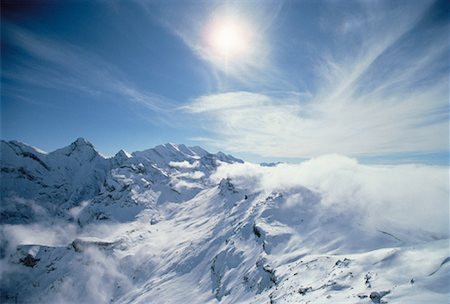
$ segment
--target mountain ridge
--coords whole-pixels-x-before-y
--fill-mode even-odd
[[[194,156],[192,155],[204,156],[208,154],[219,154],[228,157],[233,157],[229,154],[226,154],[220,151],[216,153],[211,153],[198,146],[187,146],[183,144],[177,144],[169,142],[168,143],[156,145],[155,147],[131,152],[131,153],[121,148],[115,155],[111,156],[103,156],[95,147],[90,141],[82,137],[80,137],[68,145],[61,148],[58,148],[52,151],[48,152],[42,150],[26,143],[20,141],[14,140],[8,140],[0,139],[0,143],[8,145],[12,145],[16,146],[20,150],[25,150],[25,152],[31,152],[35,154],[42,155],[47,155],[55,152],[60,153],[70,154],[73,150],[86,148],[87,150],[91,149],[98,153],[102,158],[108,159],[113,158],[119,153],[125,153],[131,156],[134,154],[139,154],[144,153],[150,151],[166,151],[175,150],[184,154]],[[240,162],[242,162],[242,160],[234,158]]]
[[[448,235],[436,233],[428,227],[389,221],[389,211],[369,205],[388,199],[397,204],[407,196],[395,194],[391,197],[369,198],[369,204],[359,207],[351,201],[365,200],[363,185],[348,188],[345,182],[360,170],[365,174],[379,173],[385,179],[396,172],[358,166],[357,162],[341,157],[330,157],[311,161],[302,166],[274,165],[270,167],[250,164],[223,153],[211,154],[199,147],[169,144],[131,153],[121,150],[109,158],[102,157],[87,140],[80,138],[65,147],[46,154],[19,142],[1,142],[0,260],[2,268],[0,299],[2,303],[256,303],[358,303],[443,302],[448,294]],[[445,172],[437,168],[407,168],[414,178],[440,180]],[[320,175],[322,163],[331,168],[329,173]],[[299,173],[318,181],[309,185]],[[371,184],[367,188],[371,196],[376,186]],[[323,186],[338,190],[333,194]],[[433,197],[439,200],[446,195]]]
[[[130,154],[121,150],[111,157],[105,158],[95,149],[94,145],[84,138],[79,138],[67,146],[44,154],[35,148],[16,141],[1,141],[1,164],[3,179],[7,181],[1,186],[3,200],[7,201],[14,196],[10,193],[27,192],[26,197],[41,200],[50,200],[50,204],[45,204],[44,210],[53,210],[53,206],[57,201],[59,206],[67,204],[66,208],[78,206],[84,199],[92,197],[104,191],[104,186],[107,182],[107,176],[115,170],[127,165],[134,170],[140,166],[152,171],[155,177],[159,176],[159,183],[167,183],[166,171],[171,170],[171,162],[175,161],[192,163],[199,161],[204,166],[216,167],[216,161],[229,162],[243,162],[223,153],[212,154],[202,149],[197,147],[195,152],[184,145],[165,144],[141,151],[137,151]],[[23,216],[22,210],[14,215],[14,204],[5,204],[1,210],[8,210],[7,215],[3,212],[2,220],[14,216],[19,218]],[[18,183],[18,187],[14,187],[13,183]]]

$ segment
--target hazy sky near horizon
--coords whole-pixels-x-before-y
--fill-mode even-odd
[[[102,154],[111,155],[123,148],[129,151],[141,150],[166,142],[199,145],[211,151],[221,150],[251,161],[294,160],[332,153],[343,154],[371,162],[421,162],[448,164],[449,138],[449,2],[445,0],[341,1],[132,1],[7,1],[2,1],[1,26],[1,139],[16,139],[49,151],[68,144],[78,137],[86,137]]]

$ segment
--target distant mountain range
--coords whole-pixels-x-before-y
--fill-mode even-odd
[[[47,154],[32,147],[16,141],[1,141],[1,171],[2,175],[1,192],[2,203],[1,212],[1,223],[30,223],[38,219],[42,214],[56,216],[69,220],[73,218],[69,211],[85,200],[95,199],[95,206],[105,202],[109,204],[113,194],[120,199],[121,204],[134,204],[130,191],[124,191],[134,184],[144,188],[158,189],[159,194],[154,203],[161,202],[171,197],[178,201],[185,199],[185,195],[191,196],[201,190],[201,186],[189,188],[181,194],[177,186],[181,183],[198,182],[188,176],[180,176],[179,173],[185,171],[198,171],[205,175],[199,180],[206,180],[220,162],[233,163],[243,161],[223,153],[211,154],[199,147],[187,147],[183,145],[168,144],[160,145],[148,150],[136,152],[130,154],[122,150],[111,158],[105,158],[99,154],[91,143],[83,138],[79,138],[70,145]],[[37,204],[36,208],[27,208],[26,204],[17,209],[16,197],[23,199],[31,199]],[[88,207],[83,212],[82,219],[89,222],[92,217],[100,216]],[[126,182],[119,181],[121,176],[129,176]],[[94,212],[94,214],[84,214],[87,212]]]
[[[288,189],[260,189],[254,186],[253,181],[245,177],[238,183],[228,176],[220,176],[217,168],[245,166],[243,161],[220,152],[212,154],[199,147],[165,144],[147,150],[131,153],[121,150],[114,157],[105,158],[85,139],[79,138],[67,147],[48,153],[16,141],[1,141],[1,244],[0,256],[2,276],[0,290],[0,303],[361,303],[443,303],[448,300],[449,266],[448,239],[426,231],[364,225],[370,218],[384,215],[357,213],[321,205],[324,194],[299,184]],[[262,167],[269,176],[277,164],[273,163]]]

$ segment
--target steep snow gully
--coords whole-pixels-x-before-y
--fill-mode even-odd
[[[417,165],[367,166],[347,157],[330,155],[295,164],[279,163],[269,166],[247,163],[223,153],[212,154],[199,147],[169,144],[130,154],[122,150],[109,159],[101,156],[90,142],[80,138],[67,147],[48,153],[16,141],[1,141],[1,217],[0,244],[1,272],[0,303],[449,303],[450,274],[448,189],[449,185],[448,168]]]

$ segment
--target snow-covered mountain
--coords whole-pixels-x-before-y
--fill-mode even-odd
[[[80,138],[68,146],[47,154],[17,141],[1,141],[1,168],[2,172],[1,195],[2,202],[1,213],[1,223],[30,223],[50,215],[65,219],[89,222],[94,218],[109,218],[129,220],[124,218],[124,208],[137,211],[146,207],[170,200],[180,202],[192,197],[206,186],[205,181],[220,163],[243,162],[220,152],[212,155],[199,147],[189,148],[183,145],[166,144],[150,149],[129,154],[121,149],[112,159],[101,156],[87,140]],[[91,205],[74,218],[73,213],[89,200]],[[118,214],[105,214],[114,210],[118,210]]]
[[[2,303],[402,303],[447,303],[449,298],[448,168],[416,166],[384,167],[363,166],[348,158],[331,156],[309,161],[300,165],[276,164],[265,166],[250,164],[220,152],[213,155],[199,147],[169,144],[129,154],[121,149],[113,158],[105,158],[86,140],[80,138],[67,147],[48,153],[15,141],[1,141],[1,280],[0,299]]]

